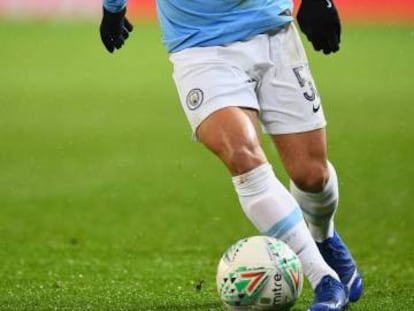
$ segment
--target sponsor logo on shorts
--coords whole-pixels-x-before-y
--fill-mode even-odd
[[[327,8],[332,8],[332,6],[333,6],[331,1],[330,0],[326,0],[327,4]]]
[[[314,103],[313,105],[313,111],[314,113],[318,112],[320,108],[320,104],[315,105]]]
[[[202,102],[203,104],[204,95],[201,89],[195,88],[191,90],[190,90],[186,98],[186,103],[187,107],[191,110],[194,110],[201,106]]]

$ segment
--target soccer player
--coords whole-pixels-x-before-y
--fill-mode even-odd
[[[314,291],[314,301],[308,310],[341,311],[348,303],[357,301],[362,293],[362,279],[352,256],[334,228],[333,218],[338,204],[338,179],[333,165],[328,161],[325,129],[326,123],[319,95],[309,69],[307,58],[293,21],[291,0],[157,0],[157,10],[163,34],[163,41],[174,66],[174,78],[183,109],[193,130],[194,137],[220,158],[229,170],[242,207],[247,216],[260,232],[283,240],[296,252],[302,263],[304,271]],[[338,51],[340,42],[340,21],[333,0],[302,0],[297,17],[300,28],[316,50],[328,54]],[[102,41],[109,53],[122,47],[133,27],[126,18],[126,0],[104,0],[104,13],[100,29]],[[258,123],[272,138],[290,178],[290,193],[278,180],[262,149],[258,132]]]

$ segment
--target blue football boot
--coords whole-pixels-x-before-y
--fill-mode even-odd
[[[363,290],[363,282],[355,262],[346,246],[335,230],[334,236],[320,243],[316,242],[321,254],[330,267],[336,271],[342,283],[346,287],[348,294],[349,302],[356,302],[361,297]]]
[[[339,281],[328,275],[325,275],[315,289],[314,293],[315,297],[313,303],[307,311],[340,311],[345,310],[348,301],[347,296],[346,290],[343,284]]]

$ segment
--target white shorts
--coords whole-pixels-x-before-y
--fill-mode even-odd
[[[265,132],[271,134],[281,134],[305,132],[325,127],[326,123],[320,99],[310,72],[306,55],[295,26],[292,23],[274,33],[260,34],[247,41],[237,42],[224,46],[202,47],[189,48],[170,55],[170,59],[174,66],[174,78],[183,108],[195,134],[199,125],[212,113],[223,108],[233,106],[251,108],[257,110]]]

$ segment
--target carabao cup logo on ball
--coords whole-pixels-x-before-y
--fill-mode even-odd
[[[203,104],[204,95],[201,89],[197,88],[193,88],[195,89],[190,90],[186,98],[186,103],[187,107],[191,110],[194,110],[201,106],[202,102]]]

